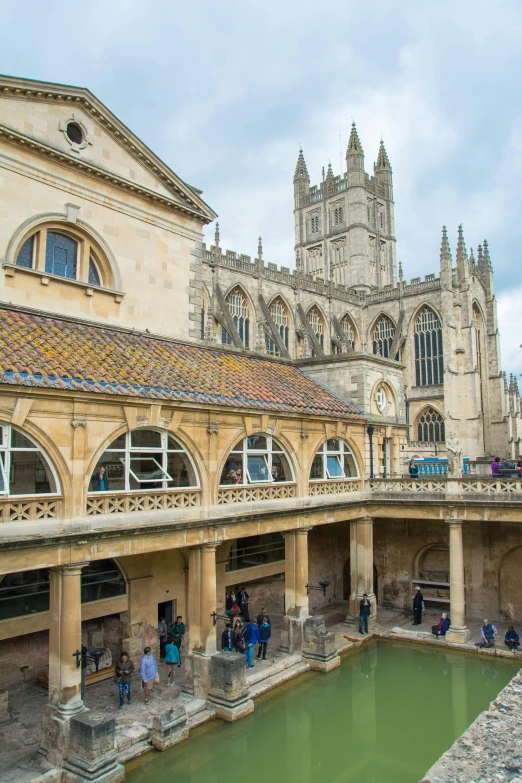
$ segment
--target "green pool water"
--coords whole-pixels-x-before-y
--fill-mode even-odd
[[[383,642],[376,642],[344,660],[341,667],[328,674],[312,673],[257,701],[252,715],[233,724],[214,721],[192,732],[188,740],[164,753],[150,753],[127,766],[127,783],[316,783],[417,783],[435,761],[489,704],[516,673],[518,667],[506,661]]]

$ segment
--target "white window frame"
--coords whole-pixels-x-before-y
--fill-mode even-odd
[[[220,483],[219,487],[248,486],[276,483],[281,485],[295,483],[295,478],[292,463],[287,453],[284,449],[273,436],[266,433],[257,433],[245,437],[228,453],[221,472],[221,476],[228,460],[232,457],[237,457],[237,461],[241,464],[242,472],[242,482],[236,485],[224,484]],[[263,457],[267,468],[267,480],[251,482],[250,473],[248,467],[248,458],[254,456]],[[272,459],[273,455],[281,455],[285,458],[289,468],[291,478],[281,481],[274,481],[272,474],[273,461]],[[248,439],[257,437],[262,437],[266,438],[267,448],[256,449],[248,448]]]
[[[124,489],[110,490],[114,494],[123,492],[142,491],[157,491],[158,488],[147,487],[147,484],[161,482],[163,489],[180,490],[200,489],[199,475],[195,463],[187,449],[182,446],[181,442],[170,433],[147,427],[133,430],[123,434],[125,438],[125,444],[123,448],[111,448],[112,443],[104,450],[97,463],[98,464],[105,453],[113,454],[124,466],[124,481],[125,485]],[[174,480],[167,471],[168,455],[174,453],[184,454],[192,467],[196,482],[194,485],[179,487],[167,485]],[[144,480],[138,478],[131,468],[132,459],[141,456],[153,459],[164,474],[163,478]],[[160,445],[156,447],[152,446],[131,446],[132,435],[141,431],[151,431],[160,434]],[[139,490],[130,486],[130,476],[141,485]],[[175,443],[179,444],[179,448],[169,448],[169,435]],[[161,453],[163,464],[160,464],[156,458]],[[89,494],[98,492],[98,490],[89,490]]]
[[[310,478],[310,482],[323,481],[332,481],[359,478],[359,472],[356,458],[352,450],[346,441],[338,437],[335,437],[324,441],[314,456],[314,461],[317,456],[322,456],[323,476],[318,478]],[[355,475],[351,476],[346,476],[344,468],[344,454],[351,456],[355,469]],[[332,476],[328,467],[328,459],[335,459],[342,475]],[[328,442],[335,439],[340,444],[338,449],[328,448]]]
[[[25,431],[6,423],[0,422],[0,429],[2,436],[0,447],[0,454],[4,456],[0,460],[1,465],[0,469],[3,481],[3,489],[0,488],[0,497],[11,497],[15,498],[34,497],[43,497],[47,498],[52,497],[61,496],[61,488],[55,468],[51,460],[41,446],[29,435]],[[11,459],[11,454],[19,452],[37,452],[51,474],[56,488],[55,492],[20,494],[14,494],[10,493]],[[11,447],[11,440],[13,431],[17,432],[24,437],[32,444],[34,448],[24,447]]]

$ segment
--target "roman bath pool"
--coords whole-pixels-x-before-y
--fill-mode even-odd
[[[256,701],[254,714],[233,724],[215,720],[195,730],[188,740],[163,753],[150,753],[127,765],[127,783],[276,783],[291,781],[303,783],[417,783],[436,760],[491,702],[520,668],[510,661],[387,642],[374,642],[358,652],[345,658],[341,667],[328,674],[309,673]]]

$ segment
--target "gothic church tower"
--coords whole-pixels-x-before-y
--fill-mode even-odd
[[[297,269],[302,272],[350,288],[363,291],[377,290],[396,283],[396,263],[392,169],[382,140],[372,178],[364,171],[364,152],[354,123],[353,122],[346,154],[346,172],[335,177],[330,163],[320,186],[311,186],[303,151],[300,149],[294,179],[295,248]]]

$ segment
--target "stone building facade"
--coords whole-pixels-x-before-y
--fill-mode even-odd
[[[263,261],[261,245],[255,261],[220,249],[218,231],[212,249],[202,244],[203,228],[216,217],[198,189],[183,182],[86,89],[0,76],[0,173],[3,197],[0,218],[0,690],[22,682],[48,681],[42,750],[52,764],[67,764],[69,723],[84,711],[76,655],[82,644],[117,654],[124,646],[136,663],[145,643],[158,650],[157,616],[182,614],[187,623],[187,691],[196,696],[209,696],[217,637],[212,618],[223,613],[226,589],[246,584],[254,612],[265,602],[284,615],[288,636],[307,637],[303,654],[319,668],[330,663],[314,651],[306,618],[332,600],[344,601],[348,622],[354,621],[363,592],[371,596],[374,617],[380,604],[400,608],[408,604],[414,578],[446,582],[454,642],[467,638],[465,610],[522,619],[519,584],[507,575],[522,572],[520,479],[493,481],[475,476],[404,479],[406,456],[443,450],[448,421],[470,457],[518,448],[519,398],[514,380],[506,391],[499,361],[494,294],[488,249],[470,261],[460,234],[455,271],[444,233],[440,277],[407,284],[396,274],[391,169],[383,147],[374,179],[365,177],[356,131],[351,137],[346,178],[328,175],[320,188],[309,188],[302,154],[296,172],[297,270],[279,269]],[[343,239],[347,254],[334,256],[333,240]],[[327,592],[307,589],[327,576]],[[371,253],[385,241],[383,259]]]

